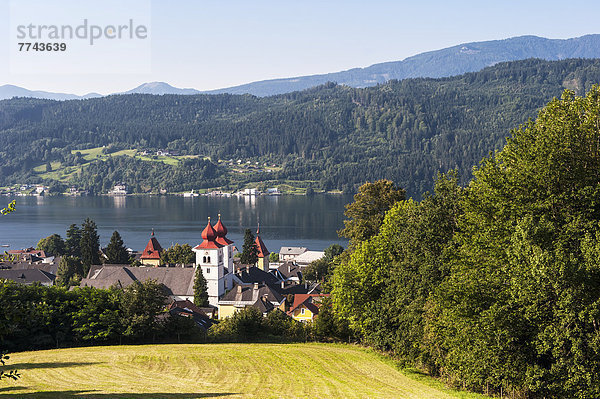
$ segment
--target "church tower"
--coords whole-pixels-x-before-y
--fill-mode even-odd
[[[224,281],[225,291],[226,291],[232,288],[233,284],[234,264],[233,259],[234,246],[234,242],[230,240],[226,237],[228,231],[224,224],[222,223],[221,218],[220,213],[218,216],[218,220],[214,227],[217,238],[214,241],[223,246],[223,255],[224,273],[225,283]]]
[[[269,272],[269,252],[264,243],[260,237],[260,225],[259,223],[256,233],[255,243],[258,251],[258,260],[257,267],[261,269],[266,272]]]
[[[149,266],[160,266],[161,261],[160,260],[163,250],[161,246],[155,237],[154,233],[154,229],[152,229],[151,237],[148,243],[142,253],[140,260],[142,265]]]
[[[196,254],[196,267],[201,267],[202,272],[207,282],[209,305],[217,306],[219,297],[225,293],[225,273],[223,248],[224,246],[216,241],[217,237],[216,231],[211,224],[209,216],[207,224],[201,235],[203,242],[192,249]]]

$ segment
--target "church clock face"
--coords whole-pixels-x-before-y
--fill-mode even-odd
[[[205,250],[204,255],[209,255],[209,253],[210,252],[206,251]]]

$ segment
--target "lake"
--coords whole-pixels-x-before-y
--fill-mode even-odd
[[[269,251],[276,252],[283,246],[305,246],[312,250],[322,250],[334,243],[347,247],[347,241],[337,237],[337,231],[343,227],[344,205],[352,201],[352,195],[289,196],[200,197],[186,198],[174,196],[88,197],[16,197],[17,207],[16,212],[0,218],[0,245],[10,245],[0,250],[19,249],[36,245],[39,239],[55,233],[65,238],[66,229],[73,223],[80,225],[87,216],[97,223],[101,246],[107,245],[114,230],[119,231],[126,246],[139,251],[143,250],[149,239],[152,228],[162,246],[166,248],[175,243],[187,243],[194,246],[202,242],[201,233],[207,223],[208,215],[215,224],[218,213],[228,230],[228,238],[234,241],[237,248],[241,250],[245,228],[250,228],[255,233],[259,220],[261,236]],[[4,207],[12,198],[0,197],[0,207]]]

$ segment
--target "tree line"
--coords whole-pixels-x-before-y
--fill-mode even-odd
[[[433,192],[418,201],[404,198],[404,191],[386,180],[363,185],[345,214],[350,218],[341,233],[350,239],[350,248],[333,260],[326,280],[331,291],[335,318],[361,342],[392,353],[406,364],[419,367],[455,386],[484,393],[519,398],[594,398],[600,396],[600,346],[599,342],[600,308],[600,206],[597,200],[600,190],[600,89],[594,86],[585,97],[575,97],[573,92],[565,92],[561,98],[552,100],[533,120],[515,129],[502,150],[486,158],[474,172],[474,179],[463,188],[455,174],[439,175]]]

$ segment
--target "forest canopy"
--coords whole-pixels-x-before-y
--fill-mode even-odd
[[[454,385],[490,394],[503,392],[511,397],[536,398],[594,398],[600,395],[600,202],[600,88],[594,86],[584,98],[566,90],[560,99],[554,99],[531,121],[515,130],[502,150],[486,158],[474,172],[474,179],[463,189],[452,175],[439,177],[433,194],[427,195],[421,201],[401,200],[389,210],[377,234],[361,242],[342,256],[331,278],[333,304],[336,314],[363,342],[394,353],[408,363],[423,367]]]

